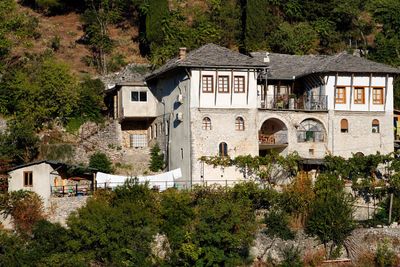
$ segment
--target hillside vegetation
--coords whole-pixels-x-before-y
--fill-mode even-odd
[[[20,56],[25,53],[42,53],[47,50],[52,50],[56,58],[66,61],[74,71],[92,73],[95,69],[102,73],[116,70],[128,62],[143,62],[147,59],[157,65],[174,56],[181,45],[193,49],[209,42],[215,43],[244,52],[263,50],[293,54],[331,54],[347,50],[351,52],[358,49],[362,56],[367,56],[375,60],[397,66],[399,63],[399,33],[400,22],[397,15],[400,11],[400,4],[395,0],[370,0],[366,1],[334,0],[323,1],[309,0],[302,1],[296,0],[140,0],[85,0],[78,3],[64,0],[22,0],[15,6],[15,12],[27,19],[26,25],[17,25],[25,29],[29,39],[8,45],[14,56]]]
[[[245,53],[258,50],[295,54],[332,54],[345,51],[358,53],[373,60],[396,66],[400,65],[400,3],[396,0],[329,0],[325,1],[307,0],[135,0],[92,0],[78,1],[56,0],[1,0],[0,8],[0,115],[9,121],[8,130],[0,135],[0,159],[11,160],[14,164],[29,161],[38,155],[36,132],[60,124],[70,129],[76,129],[86,121],[101,122],[105,106],[103,102],[104,85],[93,77],[117,71],[130,62],[140,63],[149,62],[156,67],[177,54],[178,47],[186,47],[190,50],[211,42]],[[399,107],[400,91],[395,89],[395,106]]]

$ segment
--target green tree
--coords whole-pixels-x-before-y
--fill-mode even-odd
[[[109,33],[109,26],[122,20],[122,12],[127,2],[119,0],[85,0],[86,8],[83,17],[85,34],[87,34],[87,43],[91,48],[95,64],[103,75],[108,73],[107,64],[108,66],[108,61],[107,56],[112,52],[114,45]]]
[[[43,127],[45,123],[51,122],[55,119],[59,119],[64,122],[77,105],[78,98],[77,89],[77,81],[66,64],[60,62],[49,56],[38,56],[32,58],[25,63],[9,71],[5,76],[0,91],[0,99],[4,99],[7,104],[7,114],[16,114],[20,120],[29,120],[35,122],[35,127],[39,128]]]
[[[266,41],[266,32],[268,21],[268,17],[267,13],[267,9],[268,5],[266,0],[247,0],[245,5],[244,40],[244,46],[247,51],[255,51],[268,48]]]
[[[91,259],[106,265],[119,266],[125,265],[130,266],[151,266],[151,244],[155,235],[158,231],[157,200],[153,192],[148,187],[148,185],[140,185],[136,180],[129,180],[121,187],[116,191],[116,197],[109,201],[99,198],[89,200],[86,206],[82,208],[68,219],[68,225],[70,229],[70,236],[74,241],[68,243],[69,247],[72,251],[89,255]]]
[[[157,142],[152,148],[150,152],[151,157],[150,161],[150,165],[149,167],[151,171],[156,172],[164,169],[164,155],[165,154],[161,153],[161,150]]]
[[[11,160],[13,164],[17,164],[26,163],[31,161],[37,157],[39,150],[39,139],[36,135],[33,124],[29,120],[23,121],[13,119],[8,122],[8,126],[5,132],[0,134],[0,158],[7,160]]]
[[[343,244],[345,240],[351,233],[355,227],[355,224],[353,218],[353,200],[350,194],[344,191],[344,182],[333,175],[327,174],[320,174],[317,179],[315,186],[315,199],[311,206],[310,214],[306,222],[306,233],[317,237],[325,247],[326,255],[328,259],[332,258]]]
[[[314,29],[307,23],[302,22],[294,25],[284,22],[268,37],[268,43],[272,50],[272,51],[281,53],[301,55],[308,54],[314,52],[318,47],[318,36]]]
[[[105,153],[99,152],[97,152],[90,156],[89,163],[89,167],[92,168],[96,169],[101,172],[108,173],[112,173],[113,171],[112,163],[111,161]]]
[[[97,122],[101,122],[103,118],[102,113],[105,109],[104,97],[105,95],[105,87],[103,83],[100,79],[91,79],[87,76],[80,84],[79,88],[78,97],[79,97],[78,102],[79,103],[73,114],[74,117],[78,118],[82,118],[85,120]]]

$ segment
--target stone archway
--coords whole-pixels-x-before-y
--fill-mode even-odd
[[[264,121],[259,131],[259,151],[260,157],[271,152],[272,149],[280,153],[288,146],[288,129],[284,122],[276,118],[271,118]]]

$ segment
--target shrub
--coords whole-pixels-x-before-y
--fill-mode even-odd
[[[3,230],[0,230],[0,266],[28,266],[29,259],[29,255],[27,255],[26,250],[26,245],[25,247],[26,242],[18,235],[9,233]]]
[[[310,207],[314,199],[315,195],[313,191],[311,178],[306,175],[301,174],[296,176],[294,180],[284,189],[280,200],[282,209],[289,214],[293,216],[293,221],[297,221],[300,227],[304,226],[307,217],[310,211]]]
[[[281,267],[300,267],[304,266],[300,256],[300,249],[294,246],[295,245],[289,245],[291,246],[286,246],[281,249],[280,252],[281,256],[283,259],[279,265]]]
[[[375,257],[375,262],[378,267],[388,267],[397,266],[397,262],[398,260],[395,252],[390,248],[387,239],[383,242],[378,244],[378,246]]]
[[[283,211],[274,208],[265,215],[265,222],[267,226],[265,233],[272,238],[277,237],[285,240],[289,240],[294,239],[295,235],[293,231],[289,228],[289,215]]]
[[[91,156],[89,162],[89,167],[92,168],[96,169],[101,172],[107,173],[111,173],[113,172],[112,163],[105,153],[99,152],[97,152],[92,155]]]
[[[161,150],[158,144],[156,143],[152,148],[150,153],[151,153],[150,165],[149,167],[151,171],[156,172],[163,169],[164,167],[164,156],[162,152],[161,154]]]
[[[237,184],[233,187],[232,192],[233,198],[237,199],[244,198],[249,199],[253,204],[253,209],[267,209],[277,202],[279,194],[275,190],[268,188],[264,189],[260,188],[260,185],[254,182],[244,182]]]
[[[6,194],[2,197],[0,210],[4,217],[10,215],[15,228],[18,232],[24,234],[30,234],[35,223],[45,218],[44,211],[43,202],[39,195],[34,192],[19,190]]]

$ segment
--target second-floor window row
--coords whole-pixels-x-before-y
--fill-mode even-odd
[[[358,86],[354,86],[353,89],[353,96],[352,96],[354,105],[355,104],[366,104],[366,90],[370,87]],[[371,87],[372,103],[373,104],[379,105],[384,104],[384,87]],[[350,86],[337,86],[335,92],[335,103],[338,104],[346,104],[347,102],[347,88],[350,88]]]
[[[217,84],[215,85],[218,89],[218,93],[230,93],[231,89],[234,93],[244,93],[246,92],[245,83],[245,77],[243,76],[236,76],[238,75],[233,76],[233,78],[232,82],[230,81],[231,77],[227,75],[218,75],[217,78]],[[214,76],[210,75],[203,75],[201,80],[202,84],[201,83],[202,92],[205,93],[214,93]]]

